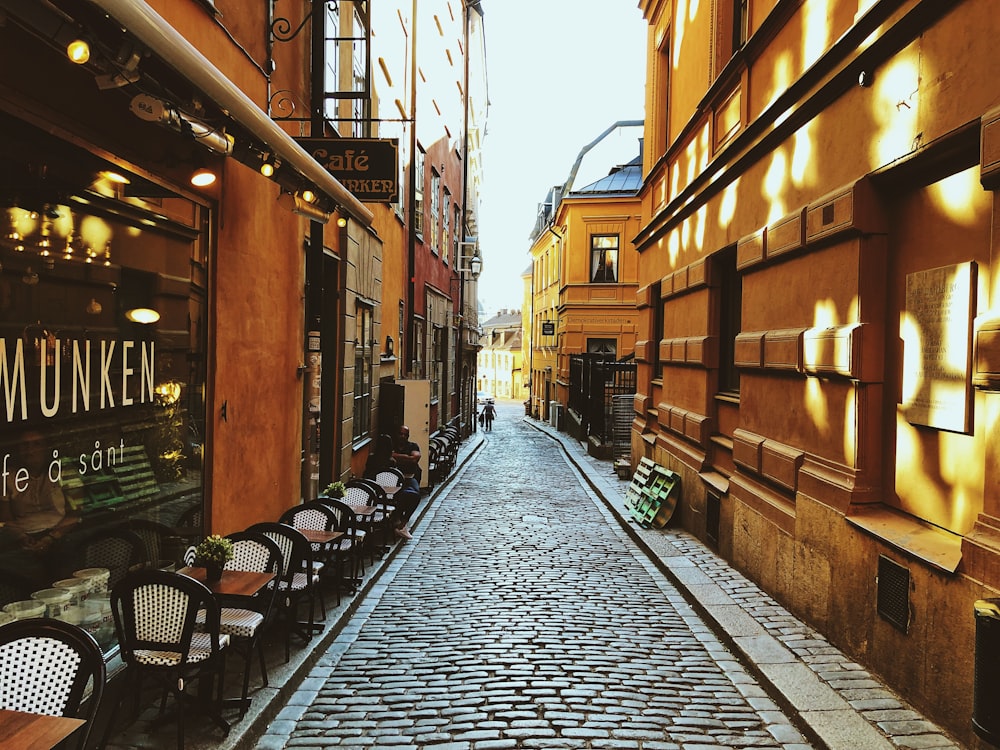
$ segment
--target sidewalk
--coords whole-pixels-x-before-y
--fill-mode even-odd
[[[937,750],[962,748],[940,728],[920,715],[865,670],[792,615],[693,536],[679,529],[644,529],[637,525],[624,507],[624,495],[629,483],[617,478],[612,463],[591,457],[582,443],[542,422],[525,417],[525,422],[561,443],[567,456],[637,544],[679,588],[706,623],[741,660],[818,749],[833,750],[890,750],[897,748]]]

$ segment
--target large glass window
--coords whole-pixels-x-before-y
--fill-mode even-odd
[[[619,235],[592,235],[591,240],[591,281],[596,283],[601,282],[618,282],[618,267]]]
[[[93,156],[69,150],[23,124],[4,118],[0,125],[11,138],[0,144],[0,222],[0,412],[3,426],[0,435],[0,576],[15,576],[30,586],[45,587],[87,565],[75,553],[79,539],[112,525],[156,522],[170,528],[199,526],[203,511],[202,455],[205,415],[207,210],[132,176],[127,190],[100,171]]]

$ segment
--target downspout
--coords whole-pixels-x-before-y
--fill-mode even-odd
[[[415,332],[414,327],[416,236],[415,216],[416,206],[415,192],[417,175],[415,174],[417,161],[416,155],[417,141],[416,127],[417,99],[417,0],[412,0],[411,33],[411,45],[410,96],[411,100],[410,113],[410,137],[409,141],[410,153],[410,175],[407,200],[408,204],[407,263],[406,270],[407,274],[406,345],[404,355],[403,371],[407,376],[411,375],[415,352]]]

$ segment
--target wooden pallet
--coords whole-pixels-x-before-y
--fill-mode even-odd
[[[642,457],[625,496],[625,504],[633,518],[644,528],[662,528],[668,523],[674,512],[680,491],[680,477],[677,473],[656,464],[650,459]]]

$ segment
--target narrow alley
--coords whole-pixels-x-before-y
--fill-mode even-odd
[[[520,404],[501,403],[493,431],[485,434],[484,444],[416,525],[415,536],[388,566],[381,579],[256,747],[438,747],[490,750],[521,747],[712,748],[806,748],[811,746],[622,530],[565,457],[558,443],[524,422]]]

